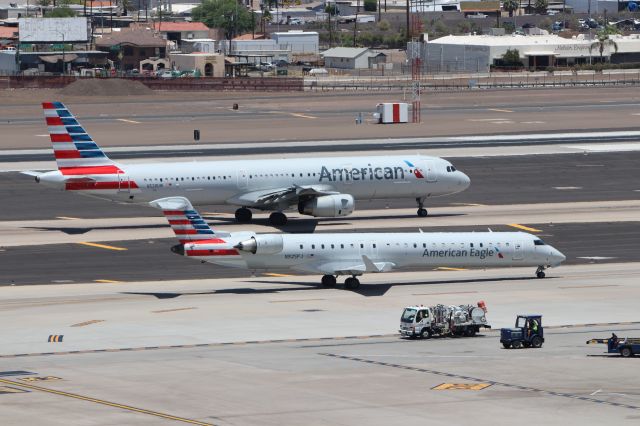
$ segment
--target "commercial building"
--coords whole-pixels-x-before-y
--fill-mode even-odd
[[[293,54],[318,54],[319,48],[319,36],[318,32],[295,30],[291,30],[286,32],[275,32],[271,34],[272,39],[274,40],[279,50],[286,50]]]
[[[371,51],[367,48],[357,48],[338,47],[329,49],[321,53],[325,62],[325,67],[329,68],[352,69],[364,69],[370,67],[370,58],[372,55]]]
[[[567,39],[555,35],[543,34],[541,35],[502,35],[498,36],[482,35],[447,36],[424,43],[417,43],[426,72],[488,72],[491,66],[499,62],[508,49],[517,49],[525,67],[537,69],[553,66],[570,66],[601,61],[597,40],[588,38],[587,34]],[[640,36],[636,34],[629,36],[610,36],[617,46],[617,50],[610,44],[604,44],[603,60],[614,62],[640,62]]]
[[[166,51],[167,41],[155,35],[152,29],[123,29],[102,36],[96,39],[95,44],[97,49],[108,52],[109,59],[113,61],[118,69],[126,71],[139,68],[141,61],[150,58],[162,58],[166,56]]]
[[[224,77],[225,73],[225,58],[223,54],[195,53],[186,54],[184,53],[170,53],[169,56],[172,68],[181,71],[187,71],[198,70],[201,76],[210,77]]]

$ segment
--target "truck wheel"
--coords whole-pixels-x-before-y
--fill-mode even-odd
[[[420,337],[423,339],[429,339],[431,336],[431,334],[429,330],[425,328],[423,328],[420,334]]]
[[[619,350],[622,357],[630,357],[633,355],[632,351],[630,347],[623,347]]]
[[[522,342],[520,341],[516,341],[512,342],[512,345],[513,349],[520,349],[522,346]]]
[[[511,344],[506,342],[504,342],[502,343],[504,348],[506,349],[510,349],[511,348]]]
[[[534,336],[531,341],[531,344],[533,348],[540,348],[542,345],[542,338],[539,336]]]

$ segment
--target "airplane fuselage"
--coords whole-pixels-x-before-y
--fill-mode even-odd
[[[228,204],[259,208],[253,201],[251,193],[277,188],[314,186],[328,191],[349,194],[356,199],[403,198],[434,197],[460,192],[468,187],[469,179],[463,172],[458,171],[447,161],[436,157],[414,156],[367,156],[363,157],[339,157],[189,162],[120,165],[121,173],[92,175],[97,184],[71,180],[65,183],[59,170],[40,176],[39,180],[82,193],[119,201],[146,202],[163,197],[186,196],[195,204]]]
[[[267,234],[259,235],[248,233],[231,234],[223,244],[185,243],[183,252],[186,256],[221,265],[254,270],[287,269],[332,274],[332,270],[346,269],[345,274],[359,275],[357,265],[366,268],[359,272],[383,272],[367,269],[363,257],[375,264],[377,268],[398,269],[411,267],[483,267],[536,266],[556,266],[565,259],[561,253],[533,235],[520,232],[464,232],[460,233],[403,233],[285,234]],[[238,248],[238,243],[252,239],[259,239],[255,254]],[[326,271],[322,265],[327,265]]]

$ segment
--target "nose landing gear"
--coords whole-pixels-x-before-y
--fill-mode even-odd
[[[538,266],[537,271],[536,269],[536,274],[537,278],[545,278],[545,274],[544,270],[547,269],[543,266]]]
[[[428,212],[424,207],[424,202],[425,198],[423,197],[419,197],[415,199],[418,205],[417,215],[420,217],[426,217],[428,216]]]

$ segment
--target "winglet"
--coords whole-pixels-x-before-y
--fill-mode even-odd
[[[171,227],[181,243],[213,239],[219,237],[193,207],[189,200],[183,197],[168,197],[149,202],[149,206],[162,210]]]

